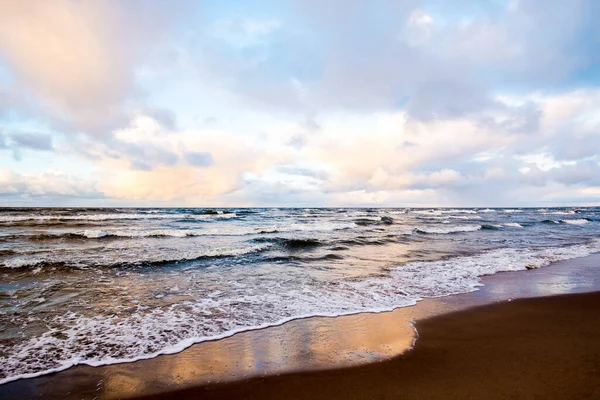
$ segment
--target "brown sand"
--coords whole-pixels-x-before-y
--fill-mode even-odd
[[[414,350],[390,360],[344,369],[306,372],[263,378],[256,378],[240,382],[200,386],[153,397],[159,399],[177,398],[254,399],[514,399],[600,399],[600,292],[519,300],[480,307],[427,319],[418,323],[419,339]]]

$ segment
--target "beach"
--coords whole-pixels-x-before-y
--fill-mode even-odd
[[[600,399],[600,293],[592,293],[520,300],[481,307],[429,319],[418,324],[419,339],[414,350],[391,360],[347,369],[302,373],[255,379],[244,382],[193,388],[152,397],[158,399],[184,398],[245,399],[477,399]]]
[[[330,318],[308,318],[296,320],[275,327],[240,333],[225,339],[197,344],[179,353],[131,363],[114,364],[99,367],[77,366],[62,372],[13,382],[0,386],[0,394],[4,398],[215,398],[563,398],[596,398],[600,372],[600,254],[554,263],[539,269],[500,273],[482,278],[483,286],[474,292],[423,300],[416,305],[382,313],[366,313]]]

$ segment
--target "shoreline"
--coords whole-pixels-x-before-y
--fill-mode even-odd
[[[296,372],[327,371],[367,364],[390,359],[406,352],[415,342],[415,333],[410,321],[416,320],[419,333],[421,322],[438,316],[479,306],[518,298],[600,290],[600,270],[594,267],[600,266],[600,253],[589,256],[557,262],[541,268],[527,271],[503,272],[483,277],[483,286],[472,292],[422,300],[416,305],[378,313],[362,313],[332,317],[312,317],[292,320],[276,326],[241,332],[227,338],[197,343],[178,353],[133,362],[95,367],[80,365],[53,374],[14,381],[0,386],[0,395],[9,399],[24,391],[34,398],[79,398],[99,394],[101,398],[129,397],[169,392],[185,387],[202,387],[216,382],[235,382],[259,377],[274,376]],[[55,392],[56,381],[69,383],[62,393]],[[156,376],[146,377],[147,370],[157,371]],[[243,361],[235,363],[236,358]]]
[[[487,398],[492,399],[517,398],[592,399],[600,398],[600,291],[535,298],[528,298],[482,306],[426,319],[419,323],[419,339],[413,350],[388,360],[358,366],[329,370],[296,372],[279,376],[270,376],[229,383],[206,385],[138,398],[155,399],[184,399],[188,398],[225,399],[243,398],[248,399],[329,399],[333,398],[366,399],[372,398],[443,399]]]

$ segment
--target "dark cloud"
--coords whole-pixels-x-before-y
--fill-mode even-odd
[[[598,126],[596,131],[587,134],[579,129],[575,126],[571,126],[561,131],[549,145],[549,149],[556,159],[561,160],[577,160],[600,155],[600,126]]]
[[[116,139],[112,139],[104,144],[104,154],[108,157],[121,160],[130,160],[133,168],[140,170],[151,170],[158,166],[173,166],[179,162],[179,156],[172,151],[161,148],[151,143],[133,143],[121,141]]]
[[[439,81],[433,80],[424,83],[417,88],[406,107],[406,111],[413,117],[422,120],[451,119],[465,117],[492,108],[498,108],[498,104],[490,99],[486,92],[481,88],[465,82],[457,81]]]
[[[211,153],[205,152],[185,152],[185,159],[187,163],[193,166],[200,167],[207,167],[213,165],[214,161]]]
[[[462,0],[457,2],[423,1],[327,1],[299,0],[293,2],[296,12],[292,20],[265,43],[239,51],[234,48],[221,52],[207,41],[202,48],[202,63],[215,73],[210,78],[217,79],[244,98],[250,106],[277,108],[296,113],[323,113],[339,109],[363,112],[395,109],[405,106],[413,118],[428,120],[435,118],[455,118],[493,111],[502,107],[493,98],[497,92],[545,89],[549,85],[566,85],[575,73],[590,66],[597,48],[600,28],[590,15],[598,15],[600,4],[591,0],[575,0],[566,6],[563,1],[483,2]],[[536,109],[526,106],[514,111],[514,119],[505,122],[504,130],[524,132],[537,129],[539,114]],[[414,13],[431,14],[425,22],[415,23]],[[414,44],[415,29],[424,38]]]
[[[33,133],[18,133],[10,135],[10,139],[13,145],[20,148],[26,148],[36,150],[48,151],[53,150],[52,136],[47,134]]]
[[[152,118],[161,125],[165,128],[172,130],[177,130],[177,121],[176,114],[172,110],[164,109],[154,108],[152,109],[146,109],[144,114]]]
[[[130,165],[133,170],[147,171],[151,171],[153,168],[150,164],[144,161],[140,160],[132,160]]]

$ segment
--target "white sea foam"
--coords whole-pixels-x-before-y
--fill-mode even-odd
[[[41,215],[37,216],[33,215],[29,215],[25,216],[21,215],[14,215],[0,216],[0,222],[14,222],[31,220],[40,221],[65,220],[79,220],[77,221],[85,220],[94,221],[117,220],[144,219],[159,219],[180,218],[186,216],[182,214],[155,214],[131,213],[125,214],[115,213],[113,214],[100,214],[78,215]]]
[[[261,243],[263,244],[245,245],[237,247],[226,247],[200,248],[196,250],[167,251],[166,249],[159,253],[129,253],[124,251],[120,257],[115,256],[108,260],[98,259],[98,256],[93,257],[84,253],[78,256],[71,255],[65,259],[55,255],[45,256],[30,256],[26,258],[18,258],[6,259],[0,262],[0,266],[13,269],[37,267],[34,273],[42,271],[41,266],[46,265],[52,266],[53,265],[66,264],[71,267],[80,268],[102,265],[139,264],[174,262],[182,262],[204,258],[219,257],[233,257],[262,251],[267,249],[273,245],[270,243]]]
[[[560,223],[575,225],[583,225],[588,223],[589,221],[586,219],[564,219],[559,221],[562,222]]]
[[[435,215],[439,216],[443,214],[441,211],[431,209],[433,210],[412,210],[411,212],[412,214],[423,215],[432,216],[430,215]]]
[[[486,208],[488,209],[484,209],[477,211],[479,212],[488,213],[495,212],[497,211],[492,209]]]
[[[520,209],[504,209],[506,210],[502,210],[506,213],[521,213],[524,211]]]
[[[46,322],[48,330],[42,334],[6,348],[0,348],[0,384],[19,379],[61,370],[77,364],[100,365],[151,358],[161,354],[176,353],[197,342],[226,337],[241,331],[276,325],[293,319],[312,316],[334,316],[365,312],[379,312],[412,305],[422,298],[443,296],[477,290],[481,284],[480,277],[502,271],[515,271],[541,267],[555,261],[585,256],[600,249],[599,242],[584,245],[539,249],[499,249],[476,255],[431,262],[412,262],[393,268],[389,274],[359,279],[340,279],[334,282],[320,282],[298,275],[296,279],[280,280],[277,285],[263,286],[250,266],[234,281],[221,282],[218,289],[199,293],[182,302],[160,306],[105,310],[106,314],[89,317],[73,312],[68,312]],[[172,287],[171,279],[166,279],[164,289],[157,301],[167,298]],[[214,273],[208,270],[203,276]]]
[[[507,227],[522,228],[524,227],[521,224],[513,222],[509,222],[511,223],[504,223],[503,225]]]
[[[440,212],[447,214],[454,214],[458,213],[471,214],[476,214],[477,212],[476,210],[468,209],[451,209],[449,210],[443,210]]]
[[[438,220],[456,219],[459,220],[469,220],[482,219],[482,217],[477,215],[421,215],[417,217],[421,219]]]
[[[537,210],[543,214],[558,215],[571,215],[576,214],[576,212],[572,210],[551,211],[546,210],[542,211],[541,211]]]
[[[422,226],[416,229],[417,232],[432,234],[445,234],[461,232],[470,232],[479,230],[483,227],[480,225],[446,225],[442,226],[432,225],[428,225],[426,226]]]
[[[0,222],[40,221],[39,222],[60,220],[71,221],[98,221],[152,219],[194,219],[198,220],[227,219],[239,217],[234,213],[200,214],[182,214],[152,213],[148,213],[117,213],[95,214],[65,215],[0,215]]]
[[[100,238],[109,236],[124,237],[151,237],[156,236],[179,237],[204,236],[242,236],[263,233],[286,232],[327,231],[348,229],[358,227],[354,222],[345,222],[341,223],[331,222],[318,222],[311,224],[294,223],[283,225],[255,226],[224,226],[214,227],[210,226],[202,229],[154,229],[102,230],[90,229],[82,231],[73,231],[72,233],[78,234],[90,238]]]

